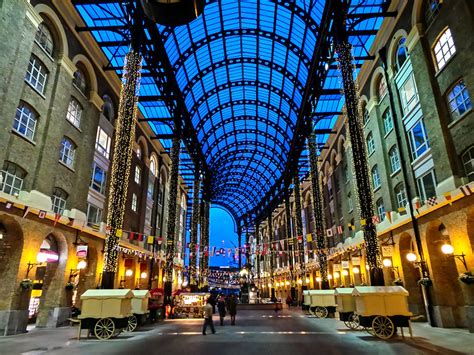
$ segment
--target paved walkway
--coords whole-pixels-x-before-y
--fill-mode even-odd
[[[334,319],[318,319],[310,317],[298,310],[284,310],[277,315],[273,312],[257,311],[238,311],[236,326],[231,326],[228,317],[224,326],[220,326],[216,316],[214,322],[217,332],[214,336],[209,330],[206,336],[202,335],[202,320],[169,320],[153,326],[142,327],[132,334],[122,334],[116,339],[101,341],[85,338],[86,331],[83,332],[84,337],[79,341],[75,339],[77,327],[70,327],[51,329],[36,329],[29,333],[0,339],[0,354],[49,354],[161,354],[204,354],[208,355],[235,354],[241,355],[292,354],[384,354],[474,354],[474,335],[464,330],[432,328],[425,324],[413,323],[414,338],[396,337],[388,341],[382,341],[364,332],[349,331],[342,322]]]

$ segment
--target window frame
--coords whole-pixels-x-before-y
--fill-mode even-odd
[[[367,135],[366,142],[367,140],[367,151],[369,156],[370,156],[374,153],[376,149],[375,144],[375,140],[372,132],[369,132]]]
[[[400,100],[402,108],[403,114],[405,116],[411,112],[416,106],[419,102],[419,95],[417,86],[413,71],[407,78],[400,86],[398,90],[399,92]],[[410,97],[408,97],[406,87],[409,82],[411,81],[414,94]]]
[[[55,187],[52,194],[51,198],[52,206],[52,210],[54,213],[58,213],[62,215],[66,209],[67,200],[68,196],[67,192],[60,188],[56,187]]]
[[[60,154],[59,159],[61,163],[70,168],[73,169],[75,164],[77,147],[72,140],[65,136],[64,136],[61,141],[60,150]],[[71,143],[68,147],[64,145],[66,144],[64,143]]]
[[[110,151],[112,138],[111,137],[101,126],[98,126],[96,136],[95,149],[96,151],[107,159],[110,159]],[[105,148],[101,142],[101,133],[106,136],[106,145]]]
[[[82,116],[83,112],[83,108],[80,102],[75,98],[71,96],[68,106],[67,112],[66,115],[66,120],[72,124],[76,128],[80,129]]]
[[[27,174],[25,170],[16,164],[8,161],[5,161],[1,171],[0,172],[2,178],[1,181],[0,191],[1,191],[7,194],[13,195],[18,194],[22,191],[24,180]],[[11,178],[11,183],[7,185],[7,181]],[[10,187],[7,192],[5,186]],[[13,172],[9,170],[14,170]]]
[[[397,172],[401,170],[401,165],[399,149],[398,149],[397,145],[394,145],[390,148],[389,153],[389,158],[390,162],[391,174],[395,174]],[[394,152],[396,154],[391,154]]]
[[[34,136],[36,131],[36,127],[38,119],[36,112],[28,105],[22,102],[21,102],[19,106],[17,107],[16,112],[14,119],[12,128],[14,132],[31,141],[34,142]],[[24,110],[29,110],[29,115],[25,114]],[[33,122],[33,128],[29,123]],[[24,131],[23,133],[21,127],[24,127]],[[28,134],[29,131],[32,134]],[[25,116],[26,118],[26,123],[25,120]],[[20,115],[20,117],[17,116]]]
[[[394,126],[394,124],[392,114],[390,109],[388,108],[386,109],[382,115],[382,118],[384,130],[384,136],[386,136],[393,130]],[[387,122],[390,122],[390,125],[387,125]]]
[[[450,114],[451,122],[455,122],[463,117],[471,111],[472,111],[472,100],[468,89],[463,78],[458,80],[451,86],[446,95],[446,98]],[[458,104],[457,100],[460,96],[462,100],[461,104],[457,105],[454,111],[453,109],[452,102]],[[464,112],[460,112],[459,108],[462,104],[464,107]],[[457,93],[454,92],[457,87],[460,87],[460,91]],[[468,98],[464,97],[465,92]],[[453,114],[457,111],[456,115]]]
[[[436,195],[436,187],[437,183],[435,171],[434,169],[431,169],[416,179],[417,186],[420,194],[420,198],[424,201],[425,201],[429,198],[437,196]],[[427,175],[431,175],[434,188],[434,195],[428,196],[426,193],[426,191],[424,183],[422,183],[425,177],[429,176]]]
[[[43,22],[40,23],[36,32],[34,42],[52,59],[54,55],[55,45],[54,37],[49,25],[43,21]],[[50,48],[43,43],[44,42],[48,43],[50,44]],[[44,32],[43,29],[47,29]]]
[[[372,167],[371,172],[372,182],[374,190],[376,190],[380,188],[381,186],[381,180],[380,173],[378,169],[378,165],[377,164]],[[375,171],[375,175],[374,173]]]
[[[384,221],[385,217],[385,212],[386,212],[383,200],[383,198],[378,198],[376,202],[377,213],[379,217],[380,221]]]
[[[49,73],[46,66],[44,64],[38,57],[32,54],[29,61],[27,71],[24,80],[36,91],[41,95],[44,95],[46,88],[47,81]]]
[[[432,53],[435,65],[438,72],[442,70],[454,56],[457,51],[452,33],[450,27],[445,27],[440,33],[436,39],[432,47]],[[441,53],[441,58],[437,55]],[[442,42],[445,37],[447,39]],[[451,41],[452,45],[449,45]],[[446,47],[447,51],[445,52]],[[451,50],[454,49],[454,51]]]
[[[470,147],[462,154],[461,159],[466,175],[466,176],[470,182],[474,181],[474,145]],[[466,167],[467,164],[471,164],[472,168],[472,169],[469,173]],[[467,162],[465,159],[466,156],[469,156],[469,160]]]
[[[88,225],[100,225],[100,224],[103,220],[103,209],[91,203],[87,203],[87,221]],[[91,209],[95,209],[96,211],[95,215],[96,217],[94,221],[91,221]]]
[[[135,164],[134,178],[134,182],[139,185],[141,185],[141,176],[142,171],[141,167],[137,164],[136,166]]]
[[[405,207],[408,203],[408,200],[405,186],[403,182],[401,182],[395,186],[394,191],[397,202],[398,209],[399,208]]]
[[[131,209],[133,212],[137,212],[138,202],[138,198],[136,194],[134,193],[132,193],[131,205]]]
[[[407,133],[408,133],[408,135],[412,158],[412,162],[418,158],[423,154],[430,149],[430,144],[429,139],[427,135],[425,126],[424,122],[424,118],[420,118],[411,128]],[[423,142],[419,147],[415,149],[414,142],[414,137],[415,137],[413,133],[414,128],[419,125],[420,123],[421,125],[421,132],[424,138]]]
[[[106,194],[107,182],[107,170],[98,164],[94,161],[92,165],[92,172],[91,179],[89,187],[100,194],[104,195]],[[102,181],[98,182],[95,179],[96,174],[96,170],[101,170],[103,179]]]

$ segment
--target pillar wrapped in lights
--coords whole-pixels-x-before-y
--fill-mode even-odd
[[[377,237],[376,228],[372,218],[374,215],[373,198],[367,156],[365,140],[362,124],[361,113],[358,108],[358,95],[353,75],[354,69],[352,61],[351,45],[349,42],[346,29],[345,18],[348,5],[341,0],[341,12],[336,15],[335,23],[336,33],[336,51],[342,78],[345,100],[345,112],[353,156],[353,162],[356,181],[358,200],[358,205],[360,212],[360,218],[365,222],[364,231],[364,237],[366,248],[366,257],[369,268],[371,284],[375,286],[384,285],[383,271],[381,261],[379,245]]]
[[[175,243],[176,229],[178,216],[177,211],[178,177],[179,169],[180,149],[181,141],[179,137],[174,137],[172,142],[171,161],[170,186],[170,193],[168,207],[168,216],[167,235],[166,250],[165,273],[166,277],[165,288],[165,302],[171,302],[172,285],[175,248]]]
[[[102,288],[114,288],[114,279],[117,268],[118,254],[118,247],[120,235],[123,225],[123,219],[126,202],[128,182],[129,178],[135,132],[137,108],[137,103],[141,73],[141,68],[142,56],[132,49],[125,57],[125,61],[123,79],[123,84],[121,89],[117,122],[115,135],[114,152],[112,159],[111,177],[108,204],[108,210],[106,222],[108,226],[104,249],[104,259],[102,279]]]
[[[304,271],[304,250],[303,229],[302,214],[301,201],[301,197],[300,182],[298,174],[294,178],[294,183],[295,205],[295,219],[297,239],[297,248],[299,257],[298,258],[300,263],[301,271]]]
[[[197,252],[196,248],[198,235],[198,226],[200,205],[199,202],[200,191],[200,187],[201,183],[199,174],[198,173],[194,180],[193,193],[193,205],[191,224],[191,229],[189,249],[189,275],[191,290],[192,292],[196,291],[197,283],[197,274],[196,270],[197,256]]]
[[[260,283],[260,254],[257,250],[256,255],[256,270],[258,282]],[[256,245],[259,246],[260,246],[260,238],[259,223],[257,220],[255,223],[255,231]]]
[[[292,236],[291,221],[291,216],[290,201],[288,193],[285,193],[285,204],[286,226],[286,235],[288,242],[288,256],[287,254],[290,270],[292,270],[293,266],[293,251],[294,241]]]
[[[275,296],[274,281],[274,249],[273,245],[274,241],[274,235],[272,219],[272,214],[270,211],[268,219],[268,236],[269,248],[268,252],[269,252],[270,279],[272,280],[271,296],[272,300]]]
[[[311,134],[308,138],[308,146],[311,176],[312,198],[313,208],[312,208],[315,225],[315,229],[314,234],[317,246],[317,252],[321,277],[321,289],[329,289],[329,281],[327,277],[328,274],[326,248],[327,250],[324,223],[324,212],[322,206],[322,198],[318,167],[318,158],[316,140],[316,134]]]
[[[202,288],[206,288],[208,284],[208,280],[207,277],[209,273],[209,234],[210,212],[210,205],[208,201],[204,200],[203,203],[203,215],[201,227],[201,243],[204,243],[204,247],[208,250],[202,255],[202,267],[200,273],[202,280]]]

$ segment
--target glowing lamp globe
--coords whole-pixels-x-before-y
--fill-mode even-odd
[[[342,275],[344,276],[348,276],[349,274],[348,270],[344,269],[343,271],[342,269]]]
[[[441,247],[442,254],[450,255],[454,253],[454,247],[451,245],[447,243]]]
[[[411,262],[415,262],[417,259],[416,255],[412,252],[408,253],[406,256],[407,260]]]
[[[290,284],[289,280],[288,282],[287,280],[285,283],[286,286],[289,286]]]
[[[300,284],[302,284],[302,279],[298,279],[298,284],[302,285]]]
[[[310,283],[310,279],[308,278],[306,278],[305,281],[306,284],[309,284]]]
[[[199,17],[204,10],[206,0],[141,0],[142,7],[147,17],[156,23],[167,26],[175,26],[184,25]]]
[[[140,276],[142,278],[140,279],[145,279],[147,277],[147,273],[146,272],[142,272]]]
[[[353,267],[352,271],[353,271],[354,274],[359,274],[360,272],[360,271],[359,267]]]
[[[384,259],[383,260],[383,265],[386,267],[390,267],[392,266],[392,262],[391,259],[386,258]]]
[[[332,280],[333,278],[334,277],[330,274],[328,274],[328,280]]]
[[[316,277],[316,281],[319,282],[323,281],[322,280],[321,277]]]
[[[87,262],[84,260],[80,260],[77,265],[77,269],[80,270],[85,269],[87,265]]]
[[[340,276],[339,272],[334,272],[333,276],[335,277],[333,278],[339,278]]]
[[[125,273],[125,276],[129,277],[133,275],[133,271],[131,269],[127,269]]]
[[[43,252],[39,252],[37,255],[37,262],[39,263],[43,263],[47,261],[47,256]]]

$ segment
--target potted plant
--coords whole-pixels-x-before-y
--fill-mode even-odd
[[[459,281],[460,281],[466,284],[474,284],[474,275],[470,272],[465,272],[459,276]]]
[[[430,286],[432,285],[432,281],[431,279],[427,277],[424,277],[419,280],[418,279],[418,284],[421,285],[426,286]]]
[[[33,283],[31,279],[23,279],[20,283],[20,287],[25,290],[27,290],[32,289],[33,285]]]
[[[75,286],[75,284],[71,282],[68,282],[65,287],[66,290],[73,290]]]
[[[403,280],[399,278],[398,278],[393,281],[393,285],[398,286],[403,286]]]

